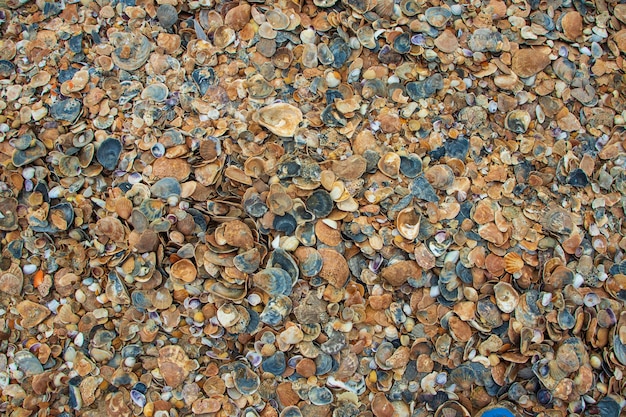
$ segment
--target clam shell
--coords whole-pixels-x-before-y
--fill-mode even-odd
[[[0,271],[0,291],[8,294],[17,296],[20,295],[23,287],[23,276],[22,269],[16,263],[12,263],[7,270]]]
[[[109,37],[109,41],[113,44],[115,48],[111,55],[114,64],[126,71],[133,71],[139,69],[147,62],[151,52],[152,44],[144,35],[138,33],[118,32],[113,32]]]
[[[320,277],[328,281],[332,285],[337,288],[343,288],[350,278],[350,271],[347,263],[344,257],[339,253],[333,249],[327,248],[320,248],[319,252],[323,260],[322,270],[318,273]]]
[[[283,295],[287,295],[291,294],[293,282],[288,272],[280,268],[270,267],[255,274],[252,278],[253,285],[261,289],[272,296]]]
[[[517,306],[519,302],[519,295],[515,289],[508,283],[504,282],[498,282],[494,287],[494,292],[496,300],[496,304],[501,311],[505,313],[510,313],[514,311]]]
[[[424,176],[429,183],[436,189],[440,189],[445,190],[451,187],[454,182],[454,173],[450,167],[446,165],[440,164],[439,165],[435,165],[427,169]]]
[[[157,362],[161,373],[167,385],[173,388],[175,388],[182,384],[194,367],[193,361],[191,361],[183,349],[180,346],[172,345],[162,347],[159,351],[159,355]]]
[[[399,212],[396,218],[396,227],[399,233],[405,238],[409,240],[415,240],[419,234],[420,228],[421,215],[415,210],[415,207],[408,207]]]
[[[105,169],[110,170],[114,170],[117,166],[118,161],[122,150],[122,145],[120,141],[114,138],[108,138],[100,144],[96,153],[96,159]]]

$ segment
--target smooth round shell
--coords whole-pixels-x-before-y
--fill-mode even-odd
[[[184,282],[191,282],[195,280],[197,273],[196,267],[190,260],[186,259],[181,259],[172,265],[170,272],[173,277],[180,280]]]

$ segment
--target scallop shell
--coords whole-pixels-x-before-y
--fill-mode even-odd
[[[520,255],[514,252],[508,252],[504,257],[505,266],[504,267],[506,272],[511,273],[509,274],[514,274],[521,271],[524,265],[524,261]]]
[[[339,253],[333,249],[327,248],[320,248],[319,252],[323,260],[322,270],[318,273],[320,277],[328,281],[332,285],[337,288],[343,288],[350,278],[350,271],[347,263],[344,257]]]
[[[291,294],[293,282],[289,274],[281,268],[269,267],[255,274],[252,278],[253,285],[261,289],[272,296],[283,295],[287,295]]]
[[[182,384],[192,370],[196,367],[186,354],[182,347],[175,345],[163,346],[159,351],[159,356],[157,360],[160,372],[168,386],[175,388]]]

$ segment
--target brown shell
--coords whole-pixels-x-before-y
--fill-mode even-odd
[[[394,263],[388,266],[381,271],[381,277],[393,286],[402,286],[410,278],[417,278],[421,277],[422,271],[416,262],[412,260],[407,260]]]
[[[448,165],[438,164],[440,165],[435,165],[429,168],[425,171],[424,176],[431,185],[436,189],[440,189],[445,190],[451,187],[455,179],[453,170]]]
[[[318,250],[322,256],[323,260],[322,268],[319,274],[320,277],[325,279],[332,285],[337,288],[342,288],[348,281],[350,277],[350,271],[346,260],[343,255],[342,255],[333,249],[327,248],[322,248]]]
[[[159,351],[159,356],[157,361],[161,374],[165,380],[166,384],[174,388],[178,387],[187,377],[193,368],[191,361],[181,346],[171,345],[162,347]]]
[[[172,265],[170,272],[173,277],[187,283],[191,282],[195,280],[197,274],[197,270],[194,264],[190,260],[186,259],[181,259]]]
[[[509,252],[504,256],[505,266],[505,271],[512,274],[519,272],[523,268],[524,264],[522,257],[518,254],[514,252]]]
[[[13,263],[4,271],[0,271],[0,291],[12,295],[20,295],[23,287],[23,274],[21,269],[17,263]]]

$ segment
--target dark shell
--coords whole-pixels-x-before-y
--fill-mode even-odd
[[[416,81],[407,83],[406,87],[406,91],[409,96],[412,100],[416,101],[430,97],[443,88],[443,78],[441,74],[436,74],[423,81]]]
[[[17,150],[13,152],[12,158],[12,162],[16,167],[20,167],[33,162],[38,159],[45,156],[47,153],[47,151],[44,144],[37,140],[28,149],[24,150]]]
[[[56,213],[62,216],[67,225],[64,231],[71,227],[74,221],[74,212],[72,207],[70,203],[61,203],[51,207],[49,217]],[[57,227],[49,221],[46,226],[31,226],[31,229],[36,232],[55,233],[62,230]]]
[[[58,101],[50,106],[50,114],[55,120],[62,121],[67,121],[73,123],[79,116],[81,112],[82,108],[82,101],[72,98],[64,100]]]
[[[151,195],[160,198],[166,199],[172,196],[180,196],[182,190],[180,184],[176,178],[170,177],[165,177],[153,184],[150,189]]]
[[[578,168],[570,172],[569,177],[568,175],[567,183],[575,187],[586,187],[589,183],[589,179],[585,172],[582,169]]]
[[[245,252],[239,254],[233,258],[233,262],[236,268],[245,273],[254,273],[258,268],[260,264],[260,254],[258,249],[253,248]]]
[[[409,187],[411,194],[417,198],[430,202],[438,202],[439,199],[434,189],[430,183],[422,176],[419,176],[413,180]]]
[[[307,209],[313,213],[317,218],[324,218],[328,216],[332,211],[334,205],[332,199],[330,195],[327,191],[320,189],[313,191],[306,201],[306,205]]]
[[[284,319],[288,316],[292,309],[293,304],[289,297],[282,295],[277,295],[271,299],[265,307],[262,313],[259,315],[260,321],[273,327],[280,325]],[[285,271],[279,270],[283,273]]]
[[[446,155],[450,158],[455,158],[464,161],[469,151],[469,140],[463,137],[455,140],[449,140],[444,143],[444,147],[446,151]]]
[[[330,42],[329,47],[334,59],[331,65],[335,68],[341,68],[346,62],[351,55],[352,51],[348,44],[340,37],[336,37]]]
[[[291,277],[292,285],[295,285],[299,277],[299,270],[297,265],[295,261],[291,255],[287,252],[281,248],[277,248],[271,253],[267,263],[267,268],[279,268],[285,271]],[[282,294],[289,295],[285,293]]]
[[[418,155],[414,154],[408,154],[410,155],[400,157],[401,161],[400,166],[400,172],[405,176],[409,178],[415,178],[422,170],[422,163],[421,159]]]
[[[15,74],[15,66],[11,61],[5,60],[0,60],[0,78],[8,78],[13,74]]]
[[[273,227],[276,231],[283,232],[288,236],[292,236],[297,226],[296,220],[291,214],[287,213],[282,216],[275,216],[273,223]]]
[[[178,18],[178,13],[175,7],[169,4],[161,4],[157,10],[157,18],[160,24],[166,29],[171,27],[177,22]]]
[[[30,131],[26,133],[21,135],[16,138],[11,139],[9,142],[16,150],[24,151],[31,147],[35,144],[36,139]]]
[[[142,310],[146,310],[152,307],[154,305],[150,299],[149,295],[143,290],[138,290],[131,293],[131,301],[133,306],[138,309]]]
[[[308,257],[304,261],[300,263],[300,268],[302,272],[303,276],[310,277],[317,275],[321,271],[323,264],[323,259],[321,255],[316,249],[310,252]]]
[[[371,79],[365,81],[363,85],[362,92],[363,97],[367,99],[367,98],[371,98],[376,96],[381,97],[387,97],[387,86],[382,80],[378,79]]]
[[[281,411],[280,416],[281,417],[302,417],[303,415],[301,410],[296,406],[288,406]]]
[[[503,37],[500,32],[485,28],[481,28],[474,31],[468,42],[468,46],[472,52],[483,52],[487,51],[492,52],[498,52],[502,50],[503,41]]]
[[[44,372],[44,370],[41,364],[35,355],[27,350],[22,350],[15,353],[13,360],[17,366],[25,375],[27,377],[40,374]]]
[[[343,127],[347,125],[347,121],[335,107],[330,103],[322,112],[320,116],[322,121],[326,126],[331,127]]]
[[[316,375],[318,376],[323,375],[331,371],[333,367],[333,357],[325,353],[321,353],[315,358],[316,370]]]
[[[283,352],[279,351],[269,357],[263,359],[262,366],[264,372],[268,372],[272,374],[277,376],[282,375],[286,368],[286,362],[285,355]]]
[[[192,77],[198,88],[201,95],[204,96],[210,87],[214,85],[217,81],[216,77],[215,72],[213,68],[207,67],[197,69],[192,72]]]
[[[326,43],[320,43],[317,47],[318,61],[323,65],[328,65],[326,66],[333,64],[334,60],[334,56],[333,53]]]
[[[410,34],[406,33],[402,33],[402,34],[396,37],[393,42],[393,49],[397,52],[401,54],[404,54],[409,52],[411,48]]]
[[[118,161],[122,150],[122,145],[120,141],[114,138],[108,138],[102,142],[96,153],[96,159],[105,169],[110,170],[114,170],[117,166]]]

